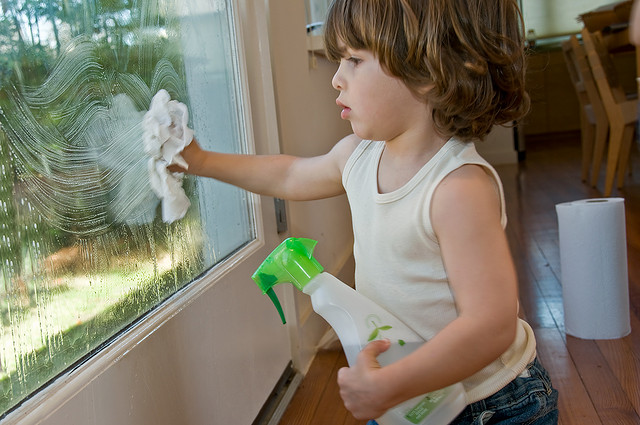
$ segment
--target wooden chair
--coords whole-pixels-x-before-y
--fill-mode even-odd
[[[627,167],[637,119],[637,99],[628,100],[623,88],[618,81],[613,63],[599,32],[591,33],[584,27],[582,33],[583,43],[598,91],[609,121],[609,145],[606,169],[604,195],[610,197],[617,172],[617,187],[622,188]]]
[[[608,119],[603,105],[587,59],[586,52],[576,36],[572,36],[562,44],[563,53],[567,68],[578,98],[580,106],[582,157],[581,177],[582,181],[587,181],[591,170],[591,183],[594,187],[597,182],[608,133]]]

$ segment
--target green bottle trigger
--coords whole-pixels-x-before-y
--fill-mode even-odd
[[[273,288],[276,284],[289,282],[301,290],[316,276],[324,270],[317,260],[312,256],[317,241],[304,238],[287,238],[263,261],[251,277],[264,294],[268,295],[278,312],[283,324],[286,322],[281,305]]]

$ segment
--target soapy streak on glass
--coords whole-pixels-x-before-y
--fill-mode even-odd
[[[4,129],[25,190],[43,216],[57,227],[65,231],[87,237],[101,233],[120,223],[150,222],[153,218],[158,201],[147,182],[147,158],[140,142],[142,133],[141,122],[145,111],[140,105],[148,105],[152,96],[159,88],[153,84],[159,80],[178,81],[179,77],[170,65],[156,67],[150,89],[137,76],[112,73],[103,78],[105,71],[95,60],[92,42],[80,39],[70,43],[52,75],[38,89],[25,89],[21,97],[14,88],[8,88],[7,93],[12,109],[3,114]],[[41,124],[31,111],[39,109],[45,110],[56,124]],[[112,96],[112,88],[126,85],[129,91]]]
[[[184,219],[169,226],[159,220],[158,202],[147,181],[147,158],[143,150],[141,121],[153,95],[161,88],[200,113],[192,115],[193,125],[205,147],[229,151],[243,151],[244,136],[231,23],[225,1],[155,1],[110,3],[103,9],[101,2],[92,3],[91,10],[67,2],[66,14],[40,16],[38,28],[56,28],[55,37],[32,31],[36,21],[17,8],[0,11],[0,29],[13,28],[10,37],[0,30],[0,49],[10,62],[0,62],[0,319],[0,415],[209,268],[255,236],[249,198],[243,191],[215,182],[187,178],[184,185],[193,205]],[[21,22],[22,32],[14,26],[12,17]]]

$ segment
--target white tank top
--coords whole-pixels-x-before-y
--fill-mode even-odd
[[[465,164],[481,165],[494,180],[501,200],[501,223],[506,227],[506,216],[503,189],[497,172],[477,153],[473,144],[450,139],[429,162],[425,165],[402,187],[392,192],[382,194],[378,193],[377,170],[384,147],[384,142],[362,141],[346,163],[342,179],[350,204],[353,224],[356,289],[395,315],[425,339],[429,340],[449,323],[457,317],[457,308],[444,266],[439,245],[430,221],[430,207],[434,191],[445,176]],[[483,399],[498,391],[522,372],[535,356],[535,338],[532,330],[526,322],[519,320],[516,338],[511,347],[498,359],[477,373],[463,381],[469,403]]]

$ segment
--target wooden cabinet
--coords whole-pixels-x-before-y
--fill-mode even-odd
[[[551,50],[536,52],[529,56],[527,76],[527,88],[531,98],[531,110],[523,121],[525,135],[571,131],[580,129],[579,106],[578,100],[572,83],[560,48]]]

